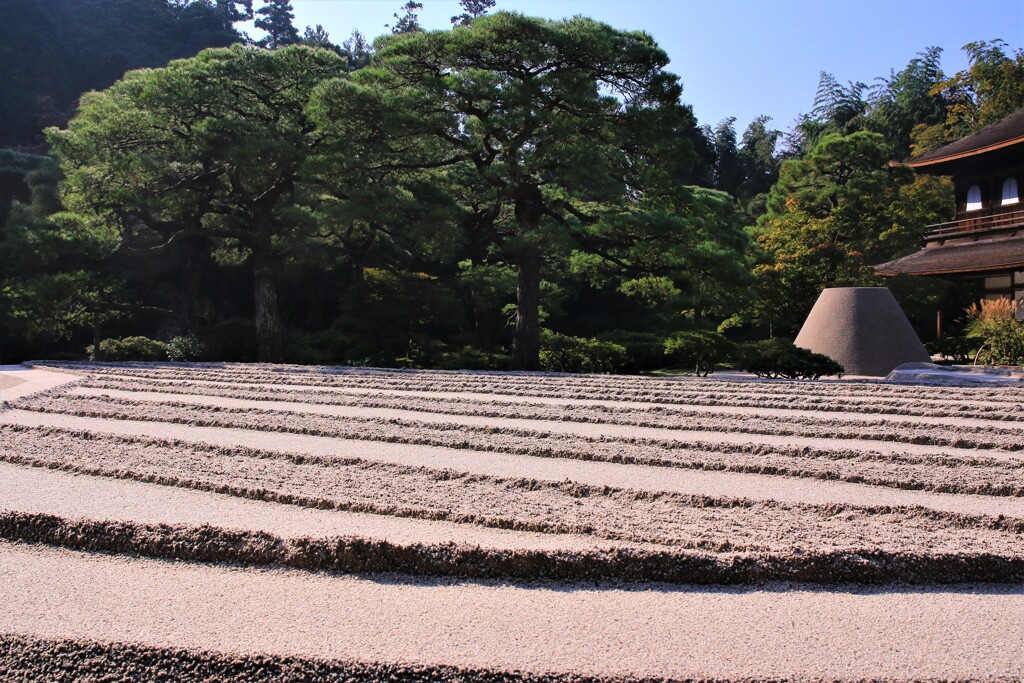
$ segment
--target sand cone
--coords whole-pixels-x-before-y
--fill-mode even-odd
[[[796,345],[828,356],[842,364],[848,375],[884,376],[903,363],[932,361],[903,311],[889,290],[884,287],[826,288],[818,298],[795,341]]]

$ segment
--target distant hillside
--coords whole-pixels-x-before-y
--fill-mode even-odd
[[[204,48],[228,45],[243,38],[231,25],[244,16],[246,3],[223,0],[5,0],[0,5],[0,146],[36,149],[43,144],[42,130],[49,125],[63,125],[72,114],[81,92],[106,88],[131,69],[164,65],[172,59],[194,55]]]

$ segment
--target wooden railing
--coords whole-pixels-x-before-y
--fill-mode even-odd
[[[928,231],[922,239],[924,243],[969,236],[977,236],[987,233],[1004,231],[1019,227],[1024,228],[1024,205],[1018,203],[1010,206],[1001,206],[970,212],[969,216],[952,221],[934,225],[928,226]]]

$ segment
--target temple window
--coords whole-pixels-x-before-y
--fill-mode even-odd
[[[985,287],[986,291],[1009,289],[1012,287],[1012,276],[1009,274],[986,277],[985,280]]]
[[[982,207],[981,190],[979,185],[971,185],[967,192],[966,211],[971,211],[980,210]]]
[[[1019,202],[1018,188],[1016,178],[1007,178],[1002,185],[1002,192],[1001,205],[1006,205],[1015,204]]]

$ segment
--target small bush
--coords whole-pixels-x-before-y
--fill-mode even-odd
[[[692,368],[694,373],[700,376],[706,376],[713,371],[717,365],[730,360],[735,350],[735,345],[718,332],[702,331],[691,331],[678,333],[664,342],[664,355],[671,365],[681,368]]]
[[[438,369],[453,370],[492,370],[507,369],[510,359],[508,355],[488,353],[467,345],[460,350],[445,352],[439,355],[433,366]]]
[[[1002,365],[1017,365],[1024,359],[1024,324],[1017,319],[1018,306],[1016,302],[1008,299],[984,300],[966,309],[968,320],[966,327],[966,337],[980,341],[980,346],[975,356],[975,363]]]
[[[169,360],[178,362],[197,361],[209,360],[208,348],[205,343],[192,334],[187,336],[181,336],[172,338],[166,345],[166,353]]]
[[[628,361],[627,351],[622,345],[598,340],[568,336],[544,330],[541,337],[540,365],[542,369],[547,371],[577,373],[615,373]]]
[[[133,336],[120,339],[108,339],[100,341],[100,360],[107,361],[161,361],[168,360],[167,347],[164,343],[140,336]],[[90,360],[97,360],[94,345],[90,345],[86,350]]]
[[[846,371],[843,366],[831,358],[794,345],[791,341],[778,338],[745,344],[742,352],[743,362],[746,369],[760,377],[795,379],[818,379],[823,376],[841,376]]]
[[[655,370],[664,367],[666,362],[664,351],[665,340],[663,336],[651,333],[615,330],[601,334],[598,338],[600,341],[614,343],[622,346],[626,349],[628,360],[618,371],[633,374],[643,371]]]
[[[927,343],[926,347],[930,355],[941,355],[944,360],[956,363],[964,363],[973,359],[978,345],[967,338],[961,337],[952,337],[949,336]]]

